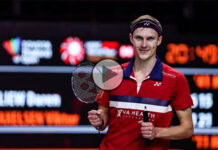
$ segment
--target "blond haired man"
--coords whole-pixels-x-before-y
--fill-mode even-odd
[[[131,22],[129,38],[135,50],[135,57],[129,62],[122,65],[124,69],[124,79],[120,86],[113,90],[105,92],[102,98],[98,101],[99,105],[99,109],[89,111],[88,118],[91,124],[99,130],[103,130],[109,124],[109,129],[100,146],[100,150],[167,150],[169,146],[169,140],[178,140],[191,137],[193,133],[192,115],[191,107],[193,103],[191,98],[187,81],[184,75],[165,64],[160,60],[156,54],[157,48],[162,42],[162,27],[159,21],[155,18],[149,15],[143,15]],[[170,124],[174,110],[180,122],[179,125],[171,127]],[[145,116],[148,111],[148,121],[144,122],[143,119],[147,116]]]

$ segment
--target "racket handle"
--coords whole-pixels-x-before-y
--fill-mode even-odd
[[[145,122],[149,122],[148,111],[145,110],[144,112],[143,121]],[[144,139],[145,144],[148,146],[150,146],[151,142],[149,139]],[[146,110],[146,107],[145,108]]]
[[[102,118],[102,124],[101,125],[96,127],[97,130],[99,130],[103,128],[104,126],[104,120]]]
[[[151,144],[151,141],[148,139],[144,139],[145,144],[148,146],[152,145]]]

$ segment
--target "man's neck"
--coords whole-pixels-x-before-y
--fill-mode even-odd
[[[151,73],[152,70],[155,64],[157,59],[156,58],[155,56],[145,61],[142,61],[136,58],[135,57],[134,68],[135,77],[137,78],[137,75],[140,79],[141,81],[142,79],[141,80],[142,76],[144,76],[144,77]]]

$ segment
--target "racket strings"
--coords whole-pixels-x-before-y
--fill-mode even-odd
[[[87,103],[92,103],[96,101],[96,96],[97,96],[99,92],[99,88],[96,86],[92,77],[92,71],[94,67],[92,64],[83,64],[83,66],[78,66],[73,72],[72,80],[73,88],[74,93],[77,98],[81,101]]]

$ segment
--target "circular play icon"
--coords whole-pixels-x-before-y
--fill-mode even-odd
[[[92,75],[93,75],[93,79],[96,85],[100,88],[104,90],[111,90],[116,88],[121,84],[123,77],[123,70],[121,66],[115,61],[110,59],[105,59],[97,63],[93,70]]]

